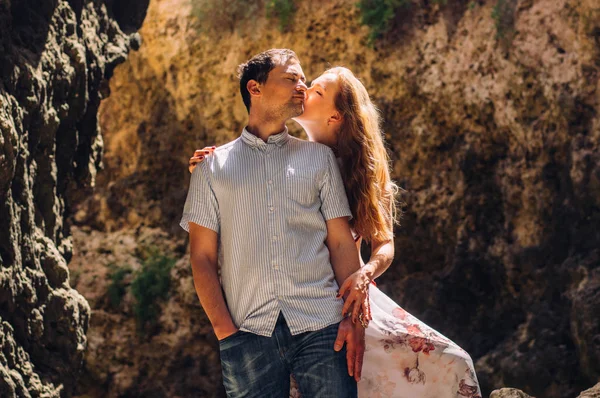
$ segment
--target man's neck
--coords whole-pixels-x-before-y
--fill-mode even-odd
[[[280,133],[285,129],[285,120],[264,120],[267,118],[260,117],[251,113],[249,116],[249,120],[246,129],[252,134],[256,136],[266,142],[270,136]]]

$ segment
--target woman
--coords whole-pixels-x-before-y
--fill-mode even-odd
[[[459,397],[480,398],[481,394],[471,358],[468,354],[454,343],[405,311],[371,283],[389,267],[394,256],[393,227],[396,220],[396,207],[395,198],[397,187],[390,178],[389,161],[382,137],[379,114],[362,83],[347,68],[337,67],[328,70],[314,81],[308,90],[304,113],[295,119],[304,129],[310,140],[327,145],[336,153],[353,217],[351,224],[359,250],[363,239],[371,245],[371,255],[367,264],[361,259],[361,268],[347,279],[340,289],[340,294],[358,290],[368,293],[368,305],[362,305],[363,316],[361,320],[367,328],[365,335],[365,353],[361,380],[358,384],[359,397],[400,397],[455,398]],[[215,148],[208,147],[195,153],[190,160],[190,171]],[[290,396],[298,398],[297,388],[293,386]]]

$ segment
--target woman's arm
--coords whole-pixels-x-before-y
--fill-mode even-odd
[[[340,287],[340,293],[344,295],[347,291],[360,290],[364,290],[374,279],[378,277],[389,268],[394,256],[394,249],[393,238],[385,241],[374,241],[372,245],[371,256],[368,262],[358,270],[348,277]],[[366,325],[372,318],[371,310],[367,298],[362,307],[362,311],[365,316]]]
[[[382,241],[374,241],[371,246],[371,255],[369,260],[359,271],[363,272],[369,279],[369,281],[372,281],[383,274],[390,266],[394,256],[394,243],[393,239]]]

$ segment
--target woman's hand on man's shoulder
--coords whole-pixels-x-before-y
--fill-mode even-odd
[[[205,147],[202,149],[197,149],[189,160],[188,165],[189,172],[192,173],[195,167],[204,160],[205,157],[211,154],[216,148],[216,146],[213,146],[209,147]]]

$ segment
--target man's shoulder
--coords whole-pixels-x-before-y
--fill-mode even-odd
[[[225,144],[219,146],[214,149],[213,154],[225,154],[235,147],[238,142],[240,142],[240,138],[239,137]]]
[[[222,167],[227,161],[231,152],[237,148],[241,142],[238,136],[238,138],[217,147],[214,150],[210,155],[206,156],[204,161],[200,163],[202,169],[207,176],[209,176],[220,173],[222,169]]]
[[[218,160],[222,161],[226,160],[230,153],[241,145],[242,143],[239,137],[225,144],[221,145],[214,149],[211,155],[205,158],[211,162],[218,161]]]

